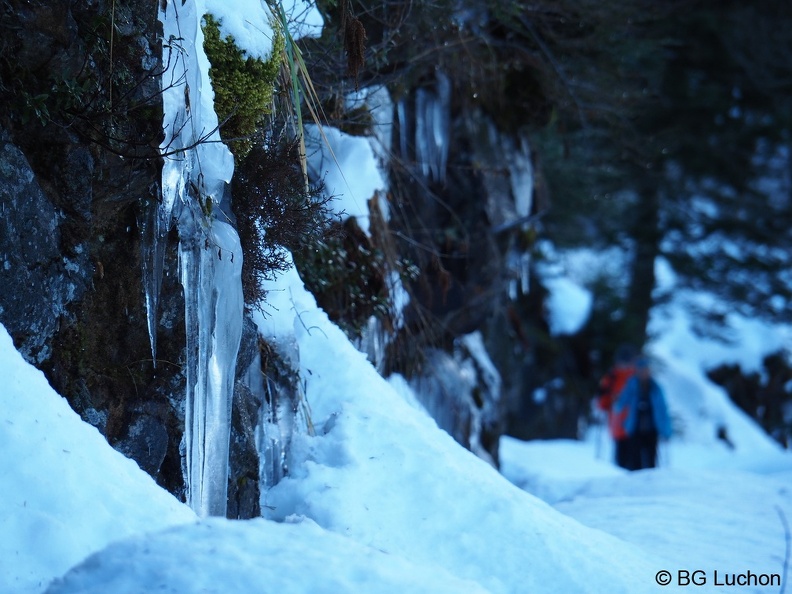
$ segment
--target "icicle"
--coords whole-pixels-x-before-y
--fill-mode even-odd
[[[287,458],[297,429],[301,427],[310,435],[312,426],[303,406],[304,399],[299,382],[299,346],[293,337],[271,345],[277,355],[270,359],[263,389],[266,405],[261,407],[260,417],[257,432],[257,446],[260,462],[260,483],[261,505],[264,517],[268,516],[267,497],[269,490],[284,478],[287,472]],[[258,372],[261,376],[260,359]]]
[[[432,181],[444,183],[445,179],[449,146],[451,86],[450,79],[442,73],[438,73],[435,89],[422,88],[417,90],[415,98],[415,137],[416,159],[424,177]]]
[[[145,298],[147,322],[153,365],[155,369],[157,365],[157,330],[159,303],[164,266],[166,238],[169,228],[163,223],[158,204],[151,204],[146,206],[145,210],[139,222],[139,227],[141,231],[141,246],[142,274]]]
[[[450,123],[451,85],[450,78],[438,71],[437,76],[437,97],[434,103],[434,112],[432,122],[432,128],[435,154],[432,163],[434,168],[433,179],[441,183],[445,183],[450,137]]]
[[[238,236],[232,227],[210,214],[221,201],[233,173],[233,156],[220,141],[208,72],[209,64],[203,49],[203,35],[200,28],[201,11],[195,2],[167,2],[159,15],[164,30],[163,119],[164,139],[160,147],[164,159],[162,174],[162,199],[154,222],[148,226],[147,237],[152,242],[145,250],[144,271],[151,332],[155,337],[158,294],[163,266],[158,264],[168,230],[175,215],[178,220],[180,280],[184,289],[187,355],[186,371],[187,383],[185,429],[187,498],[190,505],[200,516],[226,514],[231,401],[236,361],[242,331],[243,309],[241,278],[242,254]],[[155,353],[156,340],[152,337],[152,348]]]
[[[528,295],[530,291],[530,276],[531,256],[530,252],[526,251],[521,254],[520,260],[521,264],[520,271],[521,291],[523,295]]]
[[[355,345],[358,350],[366,355],[368,359],[378,372],[383,373],[383,366],[385,358],[385,350],[388,344],[388,334],[381,321],[374,316],[371,316],[361,331],[360,337],[355,341]]]
[[[518,250],[513,247],[508,250],[506,257],[506,267],[509,277],[507,290],[510,301],[516,301],[520,295],[521,283],[522,274],[521,273],[521,265],[522,261],[521,254]],[[528,293],[524,290],[522,294]]]
[[[424,178],[428,178],[432,170],[431,163],[433,152],[433,145],[434,139],[430,137],[428,130],[431,130],[432,111],[429,107],[432,103],[432,96],[430,91],[425,89],[418,89],[416,92],[415,105],[415,143],[416,159]]]
[[[407,110],[405,100],[402,99],[397,102],[397,116],[399,127],[399,132],[400,156],[402,160],[407,161],[408,159],[408,133]]]
[[[502,140],[510,176],[511,188],[517,217],[522,218],[528,216],[531,212],[533,197],[533,168],[530,148],[527,138],[520,136],[519,141],[519,146],[515,146],[511,141]]]
[[[480,457],[494,464],[494,460],[483,444],[484,432],[490,432],[497,423],[502,382],[500,375],[492,362],[479,332],[474,333],[455,339],[453,355],[440,350],[429,350],[426,354],[422,373],[412,378],[409,383],[418,400],[441,428]]]
[[[241,257],[239,239],[234,229],[228,224],[214,220],[203,241],[200,233],[190,233],[190,222],[180,221],[180,232],[192,238],[180,241],[179,254],[181,283],[185,289],[185,317],[187,340],[187,397],[185,420],[185,436],[187,459],[188,504],[201,516],[216,515],[224,516],[226,512],[230,423],[235,364],[241,338],[243,302],[241,288]]]

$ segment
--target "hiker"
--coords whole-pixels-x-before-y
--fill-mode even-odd
[[[635,374],[628,381],[613,406],[614,413],[626,412],[623,426],[627,435],[626,444],[626,469],[637,470],[656,467],[657,457],[658,437],[666,438],[670,437],[672,430],[670,418],[662,389],[652,376],[648,360],[640,356],[635,363]]]
[[[624,410],[617,414],[613,411],[613,405],[629,378],[634,374],[633,361],[635,356],[632,347],[624,345],[617,349],[614,366],[599,382],[599,394],[597,398],[597,406],[602,410],[607,412],[609,429],[614,445],[615,462],[620,467],[627,468],[627,434],[624,429],[624,419],[628,411]]]

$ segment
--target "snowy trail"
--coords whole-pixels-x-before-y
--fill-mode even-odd
[[[562,513],[586,525],[609,533],[662,561],[662,569],[672,572],[672,584],[684,586],[687,579],[697,592],[704,586],[728,587],[732,576],[746,576],[747,586],[738,586],[741,593],[777,593],[789,574],[789,536],[787,525],[792,517],[792,456],[780,453],[774,457],[761,452],[754,458],[755,473],[744,469],[751,466],[747,456],[727,458],[719,450],[709,450],[709,454],[695,460],[685,457],[684,444],[674,443],[678,466],[628,473],[597,457],[595,443],[562,440],[528,443],[505,437],[500,444],[504,474],[523,488],[542,497]],[[705,465],[708,459],[718,464],[718,469],[690,468]],[[761,576],[768,576],[768,585],[763,585]],[[753,585],[750,573],[758,577]],[[701,448],[692,451],[700,455]]]

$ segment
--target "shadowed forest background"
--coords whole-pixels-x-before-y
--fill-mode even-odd
[[[506,431],[524,438],[575,436],[597,382],[620,343],[645,344],[651,308],[663,300],[655,275],[660,259],[671,266],[679,286],[711,293],[714,301],[700,307],[698,331],[730,340],[724,316],[731,311],[771,320],[790,319],[792,223],[792,156],[790,149],[792,7],[784,2],[635,1],[581,2],[456,2],[453,8],[441,2],[320,2],[327,20],[322,38],[303,43],[308,63],[331,124],[354,134],[370,127],[365,110],[345,110],[341,98],[358,86],[386,85],[403,107],[392,158],[389,237],[373,239],[385,257],[394,252],[420,271],[408,280],[412,299],[403,338],[388,361],[389,368],[410,374],[416,341],[448,347],[457,335],[481,327],[503,379],[508,412]],[[613,266],[588,272],[593,311],[586,325],[572,336],[550,336],[543,304],[545,292],[538,270],[561,251],[580,248],[608,254]],[[710,373],[769,432],[784,440],[790,433],[788,359],[781,353],[765,360],[765,375],[743,376],[738,366],[720,368]],[[534,169],[531,217],[500,224],[487,207],[488,193],[508,166],[494,148],[482,155],[482,121],[502,135],[502,143],[527,141]],[[448,105],[449,150],[441,174],[421,167],[409,122],[426,93]],[[509,301],[502,288],[516,273],[509,258],[530,255],[530,272]],[[333,293],[313,285],[320,301],[344,323],[357,324],[333,305]],[[356,55],[358,24],[366,30],[364,61]],[[339,82],[337,74],[347,68],[348,78]]]

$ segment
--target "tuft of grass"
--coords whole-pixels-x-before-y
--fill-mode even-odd
[[[308,177],[306,150],[304,136],[304,121],[302,109],[303,102],[308,111],[311,121],[316,125],[326,147],[332,158],[340,170],[340,166],[322,127],[322,121],[327,121],[321,106],[321,101],[312,81],[298,44],[291,35],[288,26],[288,18],[281,2],[277,2],[275,9],[276,15],[280,22],[280,28],[284,36],[283,57],[283,77],[285,81],[285,87],[289,100],[286,106],[294,126],[295,135],[298,141],[299,151],[299,158],[306,186],[309,184]],[[346,181],[342,171],[342,178]]]

